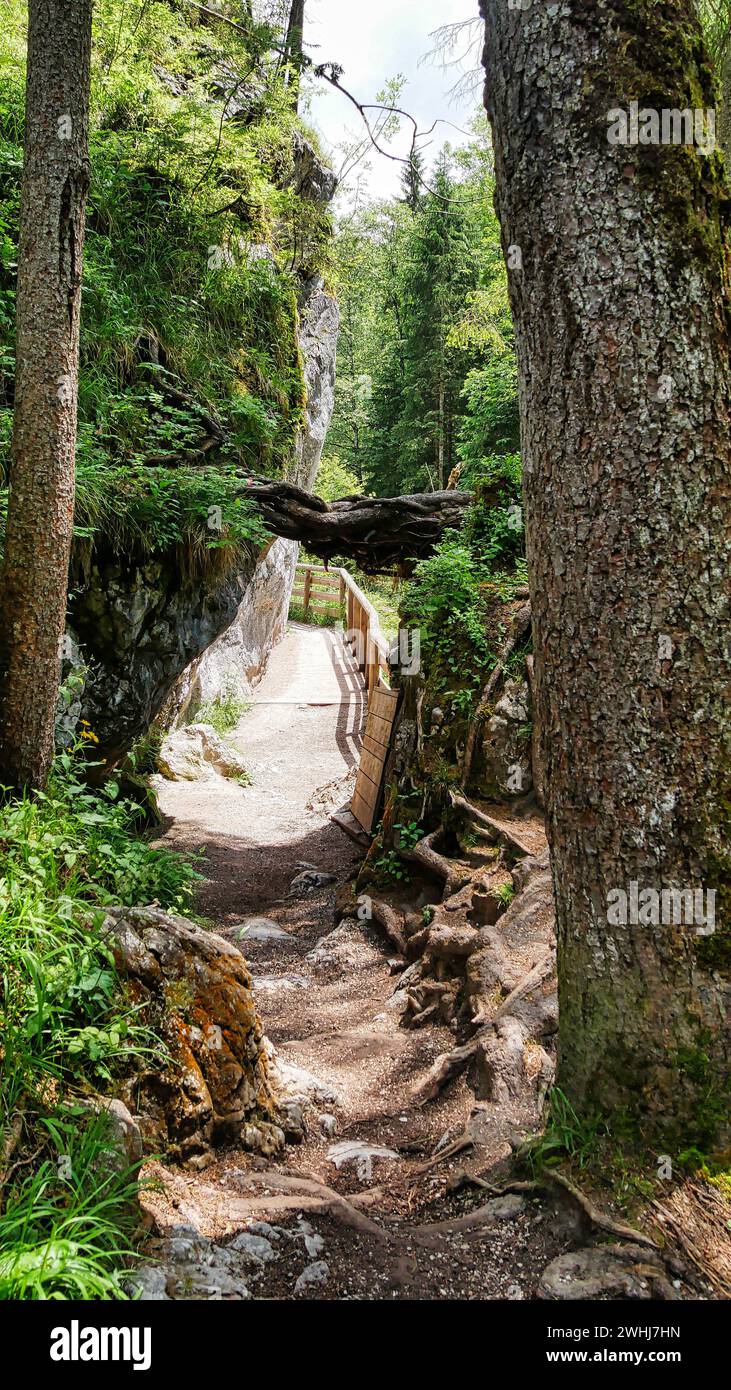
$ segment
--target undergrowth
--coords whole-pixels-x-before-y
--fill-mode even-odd
[[[0,803],[0,1038],[0,1130],[7,1161],[0,1178],[0,1296],[8,1298],[122,1297],[118,1270],[129,1243],[135,1171],[116,1171],[105,1156],[110,1146],[105,1116],[75,1109],[79,1098],[102,1094],[140,1058],[161,1059],[161,1041],[116,970],[103,907],[157,901],[161,906],[181,910],[189,903],[197,876],[193,867],[168,851],[154,849],[135,833],[143,813],[141,807],[122,799],[113,779],[101,789],[90,788],[84,778],[88,765],[81,742],[56,758],[46,792]]]
[[[210,725],[220,734],[224,734],[234,729],[243,717],[251,708],[250,702],[238,696],[230,690],[226,690],[215,699],[202,704],[197,711],[195,717],[196,722]]]
[[[315,138],[294,111],[269,24],[251,23],[246,37],[224,24],[207,24],[191,11],[141,0],[102,0],[95,6],[92,63],[91,175],[83,265],[79,394],[77,531],[94,545],[103,539],[121,553],[138,543],[149,554],[177,545],[204,553],[262,540],[262,531],[233,471],[286,475],[304,410],[305,388],[298,338],[297,295],[301,277],[327,271],[331,228],[326,209],[301,194],[295,159],[296,140]],[[9,459],[14,391],[15,305],[24,112],[26,7],[22,0],[7,0],[0,39],[0,531],[7,497],[1,488]]]

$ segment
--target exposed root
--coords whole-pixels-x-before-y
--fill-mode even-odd
[[[466,1043],[437,1058],[427,1074],[412,1093],[414,1101],[422,1105],[434,1099],[449,1082],[462,1072],[475,1057],[483,1035],[479,1033]]]
[[[407,957],[407,940],[403,929],[404,925],[404,917],[382,899],[371,899],[370,906],[373,920],[381,927],[394,945],[401,956]]]
[[[361,1210],[360,1206],[371,1205],[378,1194],[374,1191],[368,1191],[348,1198],[314,1179],[269,1170],[259,1173],[247,1173],[245,1183],[254,1189],[262,1187],[271,1190],[264,1194],[233,1201],[228,1205],[232,1217],[260,1216],[266,1213],[283,1215],[286,1211],[305,1210],[327,1214],[353,1229],[385,1241],[389,1239],[387,1233]]]
[[[511,825],[497,820],[465,798],[451,790],[450,799],[453,807],[463,812],[471,821],[488,832],[492,843],[500,844],[522,856],[532,856],[533,852],[531,844]]]
[[[444,897],[450,897],[468,882],[472,875],[472,871],[453,862],[440,853],[435,847],[443,839],[445,832],[444,826],[439,826],[436,830],[425,836],[412,849],[400,851],[402,857],[409,862],[415,863],[440,878],[444,884]]]
[[[550,1171],[541,1176],[546,1185],[554,1184],[559,1186],[570,1195],[592,1226],[618,1238],[642,1245],[654,1250],[659,1250],[657,1243],[650,1237],[630,1226],[614,1221],[593,1204],[589,1198],[564,1174],[556,1171]]]

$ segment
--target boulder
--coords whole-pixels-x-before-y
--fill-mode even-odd
[[[221,937],[158,908],[109,908],[106,923],[119,969],[128,976],[133,996],[153,1010],[169,1054],[126,1081],[122,1099],[134,1111],[146,1148],[166,1151],[171,1157],[203,1167],[217,1145],[237,1142],[274,1152],[284,1143],[269,1075],[267,1050],[252,994],[251,977],[241,951]]]
[[[225,777],[249,779],[244,758],[220,737],[212,726],[200,723],[175,730],[162,743],[157,761],[159,772],[169,780],[205,780],[218,775]]]

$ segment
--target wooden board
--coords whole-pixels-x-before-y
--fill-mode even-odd
[[[381,798],[384,769],[390,745],[392,731],[398,703],[398,692],[376,687],[370,694],[367,719],[359,768],[350,810],[365,831],[371,832],[376,822]]]

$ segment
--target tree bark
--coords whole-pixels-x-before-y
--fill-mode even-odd
[[[714,1143],[728,1118],[731,775],[731,643],[729,639],[731,466],[729,457],[728,200],[720,159],[695,146],[608,143],[608,113],[635,101],[658,109],[713,107],[712,80],[698,25],[684,0],[598,0],[509,8],[503,0],[480,0],[486,21],[486,103],[494,134],[498,205],[518,347],[526,523],[538,695],[559,939],[560,1051],[557,1082],[579,1111],[623,1115],[648,1141]],[[693,924],[654,921],[652,899],[643,899],[644,924],[629,899],[625,924],[613,893],[681,888],[716,891],[715,932],[703,936]]]
[[[305,0],[292,0],[285,37],[284,48],[284,59],[292,66],[288,82],[293,91],[294,110],[298,110],[299,98],[299,91],[303,53],[303,43]]]
[[[31,0],[29,11],[25,138],[18,262],[16,380],[9,502],[0,597],[0,783],[16,788],[44,786],[53,752],[54,711],[58,692],[73,520],[80,296],[85,201],[89,178],[88,137],[92,0]]]

